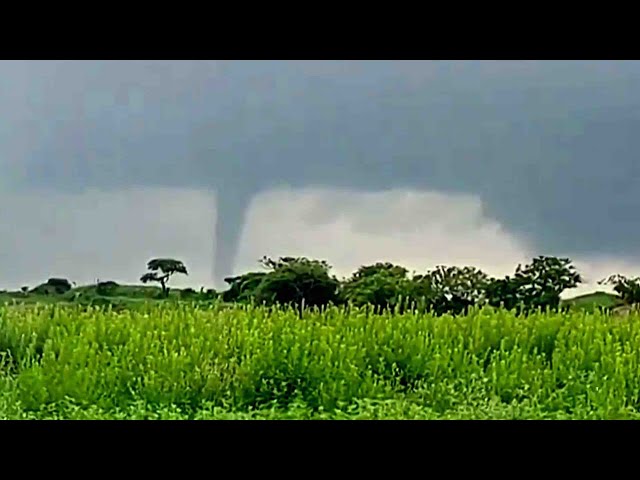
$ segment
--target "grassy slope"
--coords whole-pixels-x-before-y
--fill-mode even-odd
[[[573,309],[584,310],[592,312],[598,308],[603,308],[607,309],[615,307],[621,304],[620,299],[614,294],[598,291],[592,293],[581,295],[570,299],[566,299],[563,303],[573,308]]]
[[[0,305],[5,303],[14,304],[50,304],[55,303],[71,305],[75,303],[100,306],[112,305],[114,307],[127,308],[134,307],[148,303],[154,303],[167,301],[161,297],[161,289],[155,286],[133,285],[121,285],[115,288],[107,295],[101,295],[97,293],[95,284],[77,287],[61,295],[51,294],[42,294],[30,292],[26,294],[20,291],[0,292]],[[181,289],[170,289],[169,300],[176,301],[181,300]]]

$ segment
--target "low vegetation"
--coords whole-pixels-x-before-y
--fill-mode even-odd
[[[533,313],[525,316],[488,306],[457,316],[408,311],[375,313],[373,307],[306,309],[301,319],[296,308],[181,304],[163,302],[121,312],[93,307],[42,305],[25,310],[9,306],[0,307],[0,418],[640,418],[640,375],[640,325],[637,314],[623,321],[602,313]]]
[[[493,278],[473,267],[438,266],[426,272],[410,274],[407,269],[387,262],[363,266],[346,279],[335,278],[327,262],[302,258],[261,259],[262,270],[226,279],[229,289],[222,291],[169,288],[168,281],[174,273],[188,274],[183,262],[171,259],[152,259],[143,278],[160,286],[130,286],[107,280],[76,287],[66,279],[54,278],[39,286],[0,294],[0,418],[540,418],[640,418],[640,343],[639,280],[615,275],[601,282],[613,285],[615,294],[598,292],[561,302],[559,295],[583,282],[568,258],[538,257],[505,278]],[[625,308],[625,318],[609,313]]]

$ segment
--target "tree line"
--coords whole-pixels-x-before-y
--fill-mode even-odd
[[[229,302],[252,302],[269,305],[289,305],[315,307],[322,307],[330,304],[362,306],[369,305],[377,309],[403,310],[408,308],[427,310],[437,314],[460,314],[475,306],[488,305],[526,312],[540,308],[557,310],[560,306],[560,295],[564,290],[575,287],[582,282],[582,278],[569,259],[539,256],[526,266],[518,265],[513,275],[495,279],[475,267],[438,266],[422,274],[412,274],[404,267],[386,262],[362,266],[348,278],[340,280],[330,273],[332,267],[326,262],[300,257],[285,257],[275,260],[265,257],[261,261],[264,270],[225,279],[230,287],[220,295],[223,300]]]
[[[189,288],[180,290],[180,297],[211,300],[216,298],[229,303],[248,303],[268,305],[294,306],[302,312],[306,308],[321,308],[331,305],[355,306],[359,307],[368,305],[378,310],[389,309],[400,311],[407,309],[418,309],[438,314],[462,314],[472,307],[486,305],[526,313],[540,309],[558,311],[561,307],[561,293],[584,282],[570,259],[550,256],[537,256],[527,265],[518,265],[513,274],[500,278],[491,277],[476,267],[438,266],[421,274],[411,273],[402,266],[387,262],[380,262],[359,267],[350,277],[339,279],[331,273],[331,266],[325,261],[299,257],[262,258],[259,262],[263,270],[226,278],[227,290],[218,293],[212,290],[197,292]],[[162,298],[169,297],[169,279],[176,274],[189,275],[183,261],[166,258],[155,258],[147,263],[148,272],[140,277],[142,283],[156,282],[160,284]],[[640,303],[640,278],[628,278],[621,275],[614,275],[597,283],[612,285],[615,292],[626,305]],[[63,293],[71,289],[71,285],[66,279],[51,279],[46,283],[34,289],[35,293]],[[119,285],[114,282],[97,282],[97,295],[109,296]]]

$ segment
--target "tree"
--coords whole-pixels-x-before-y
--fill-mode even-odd
[[[533,259],[532,263],[522,267],[518,265],[515,275],[515,281],[517,285],[519,294],[526,310],[541,308],[549,308],[557,311],[560,304],[560,296],[563,291],[578,286],[583,280],[572,264],[570,259],[547,256],[540,256]]]
[[[304,306],[324,306],[337,300],[339,283],[337,279],[329,274],[330,267],[326,261],[311,260],[304,257],[281,257],[277,261],[264,256],[260,262],[268,271],[255,290],[255,298],[257,302],[272,305],[277,304],[298,306],[301,316]]]
[[[223,280],[230,285],[230,288],[222,293],[221,297],[224,302],[245,302],[249,301],[255,297],[257,287],[259,286],[263,279],[268,274],[265,272],[250,272],[245,274],[233,277],[228,277]]]
[[[415,275],[411,282],[410,296],[420,302],[425,301],[427,308],[437,314],[451,313],[458,314],[465,312],[468,308],[483,301],[485,296],[486,285],[490,282],[488,275],[475,267],[437,266],[434,270],[428,271],[425,275]]]
[[[394,308],[408,292],[408,286],[407,269],[390,263],[379,263],[361,267],[347,280],[343,282],[340,291],[340,296],[343,301],[358,306],[369,304],[381,309]]]
[[[161,258],[159,259],[152,259],[147,263],[147,267],[150,272],[145,273],[140,279],[142,283],[155,282],[159,282],[162,288],[163,296],[168,298],[169,291],[167,283],[171,276],[177,273],[188,275],[187,270],[183,262],[173,259]]]
[[[490,279],[485,288],[485,297],[486,303],[495,308],[504,308],[508,310],[517,309],[523,300],[522,293],[522,284],[521,280],[507,276],[501,279],[495,278]]]
[[[23,286],[22,285],[21,290],[25,296],[26,294],[27,296],[28,290],[29,292],[29,287],[27,286]]]
[[[408,272],[406,268],[387,262],[378,262],[372,265],[362,266],[353,274],[352,279],[357,280],[367,277],[373,276],[377,274],[383,274],[400,279],[406,279]]]

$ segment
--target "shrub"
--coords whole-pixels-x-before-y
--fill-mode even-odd
[[[104,296],[110,296],[115,295],[118,289],[119,284],[113,281],[106,281],[102,282],[98,282],[96,288],[96,294]]]
[[[218,292],[214,289],[208,289],[202,294],[204,299],[216,299],[218,296]]]
[[[437,314],[460,314],[467,311],[469,307],[484,302],[486,286],[489,282],[489,277],[482,271],[474,267],[454,267],[438,266],[433,270],[423,275],[415,275],[411,281],[410,297],[416,299],[424,299],[426,308]]]
[[[284,305],[295,305],[301,309],[305,306],[314,307],[321,307],[338,301],[338,293],[339,281],[329,274],[330,268],[327,262],[303,258],[283,257],[278,260],[273,260],[264,256],[261,262],[265,268],[270,270],[262,279],[255,291],[255,298],[257,302],[269,305],[279,304]]]
[[[197,293],[194,289],[190,288],[185,288],[180,291],[180,298],[183,299],[190,299],[194,298],[197,294]]]
[[[521,293],[521,284],[520,280],[507,276],[501,279],[492,278],[487,284],[485,288],[485,295],[486,303],[495,308],[504,308],[508,310],[518,309],[523,300]]]
[[[409,282],[407,278],[408,272],[405,268],[388,263],[375,263],[377,264],[360,267],[349,279],[342,283],[340,291],[340,300],[357,306],[372,305],[378,309],[395,308],[409,293]]]
[[[72,286],[68,280],[60,278],[50,278],[47,282],[36,287],[31,291],[34,293],[43,295],[58,294],[63,294],[71,290]]]
[[[251,272],[238,276],[225,278],[225,282],[229,284],[230,288],[222,293],[221,297],[224,302],[236,302],[243,303],[248,302],[255,298],[255,293],[257,288],[266,274],[266,272]]]

